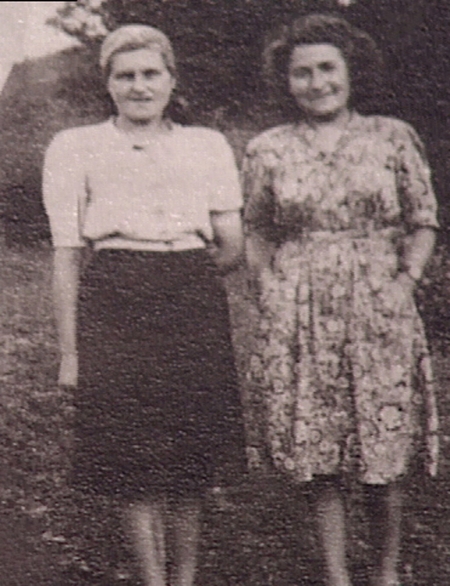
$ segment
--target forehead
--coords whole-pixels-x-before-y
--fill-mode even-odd
[[[119,71],[156,69],[157,70],[162,70],[167,69],[164,59],[160,50],[156,48],[144,48],[120,52],[116,53],[112,58],[111,65],[111,73],[116,73]]]
[[[339,48],[331,44],[322,43],[324,44],[311,44],[297,45],[293,50],[291,54],[290,61],[291,66],[309,66],[325,62],[333,61],[334,62],[345,63],[345,60]]]

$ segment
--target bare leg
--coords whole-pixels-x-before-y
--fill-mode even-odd
[[[135,503],[127,506],[124,512],[125,527],[140,567],[143,583],[147,586],[166,586],[166,553],[165,549],[166,527],[166,500],[162,498],[158,500]]]
[[[173,543],[173,564],[170,579],[170,586],[193,586],[197,562],[198,547],[200,532],[201,499],[197,498],[180,498],[177,502],[171,503],[170,508]]]
[[[320,539],[322,544],[327,572],[329,586],[351,586],[350,578],[347,566],[346,551],[346,518],[343,498],[337,486],[331,482],[317,483],[317,490],[315,500],[315,506]]]
[[[397,482],[387,486],[367,487],[369,505],[368,510],[371,529],[371,536],[376,556],[375,563],[375,570],[372,582],[374,586],[399,586],[398,568],[401,532],[402,504],[403,495],[401,487]]]

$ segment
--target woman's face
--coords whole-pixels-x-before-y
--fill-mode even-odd
[[[299,107],[308,118],[329,118],[337,115],[348,107],[350,92],[350,79],[347,64],[340,50],[333,45],[327,44],[312,44],[295,46],[290,58],[288,73],[289,90]]]
[[[112,59],[110,75],[108,81],[108,90],[118,110],[119,115],[134,123],[147,123],[151,121],[161,119],[175,85],[175,80],[168,69],[160,52],[156,49],[144,48],[130,51],[117,53]]]

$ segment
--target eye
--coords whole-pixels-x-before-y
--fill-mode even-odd
[[[121,81],[133,81],[134,77],[134,73],[130,72],[118,72],[120,73],[116,73],[114,76],[115,79]]]
[[[149,80],[154,78],[160,75],[160,71],[159,71],[155,69],[148,69],[150,70],[145,70],[143,73],[145,79]]]
[[[320,67],[321,71],[326,72],[332,72],[336,70],[336,66],[334,62],[330,61],[328,61],[320,64]]]
[[[308,68],[304,67],[297,67],[290,70],[290,76],[300,79],[302,79],[306,78],[311,75],[310,71]]]

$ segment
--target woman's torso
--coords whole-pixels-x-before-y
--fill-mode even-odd
[[[67,223],[69,232],[78,232],[78,247],[87,240],[94,241],[96,248],[134,248],[156,250],[180,250],[205,247],[204,241],[212,238],[210,211],[236,210],[242,206],[237,173],[230,148],[221,134],[208,128],[186,127],[172,124],[167,131],[147,145],[136,145],[131,137],[115,128],[113,120],[100,124],[67,130],[57,136],[48,151],[44,184],[44,198],[52,226],[54,241]]]
[[[435,225],[435,208],[434,199],[429,197],[429,172],[413,142],[415,136],[409,137],[410,128],[400,121],[382,117],[364,117],[354,113],[335,150],[329,153],[321,152],[310,143],[305,126],[292,124],[277,127],[257,137],[250,152],[257,153],[262,163],[256,166],[256,174],[261,173],[259,188],[269,190],[273,200],[272,220],[281,239],[288,239],[314,232],[360,231],[365,232],[390,228],[408,228],[407,224],[425,223]]]

